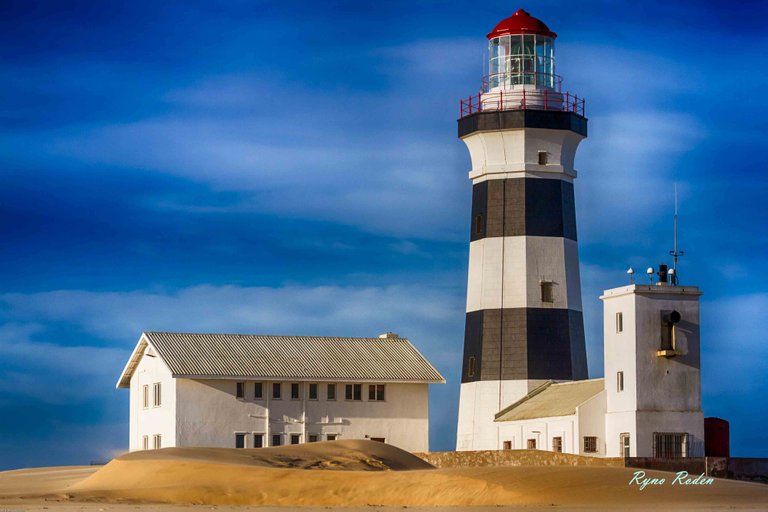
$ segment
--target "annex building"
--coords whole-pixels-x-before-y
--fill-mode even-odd
[[[446,381],[408,340],[389,332],[375,338],[350,338],[145,332],[141,336],[117,383],[117,387],[130,389],[130,450],[193,446],[251,448],[341,439],[369,439],[388,443],[409,451],[428,451],[429,424],[428,413],[428,385]]]

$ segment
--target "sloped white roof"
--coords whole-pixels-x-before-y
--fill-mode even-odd
[[[151,346],[168,367],[174,377],[201,378],[235,378],[360,381],[444,383],[444,378],[406,338],[359,338],[217,334],[144,332],[117,383],[117,388],[128,388],[131,377],[147,346]]]
[[[497,413],[494,419],[498,422],[572,415],[576,413],[576,408],[599,393],[604,389],[604,378],[596,379],[557,383],[550,381],[535,389],[518,401]]]

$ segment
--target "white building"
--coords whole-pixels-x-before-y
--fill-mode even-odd
[[[703,456],[704,427],[700,386],[699,291],[696,287],[668,285],[663,281],[654,285],[631,285],[605,291],[601,298],[604,302],[604,379],[556,383],[549,381],[496,414],[494,419],[499,439],[496,449],[530,448],[586,455],[614,457],[674,457]]]
[[[141,337],[118,381],[117,388],[130,388],[130,450],[178,446],[235,447],[260,447],[340,439],[368,439],[386,442],[409,451],[428,451],[428,384],[446,381],[409,341],[391,333],[375,338],[335,338],[145,332]]]

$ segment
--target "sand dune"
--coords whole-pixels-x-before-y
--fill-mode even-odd
[[[166,449],[125,454],[93,473],[93,468],[65,468],[58,482],[81,480],[57,490],[63,505],[81,504],[86,511],[93,504],[154,510],[161,504],[180,507],[189,504],[223,507],[229,505],[294,507],[453,507],[504,506],[531,510],[556,507],[580,507],[584,509],[651,508],[662,510],[711,510],[723,508],[746,510],[763,510],[768,502],[768,486],[716,479],[712,486],[652,486],[642,491],[628,484],[634,470],[624,468],[591,466],[538,466],[435,469],[412,455],[390,446],[368,441],[337,441],[328,443],[250,450],[218,449]],[[0,492],[12,478],[20,484],[23,472],[0,473]],[[31,494],[36,470],[27,470],[26,490]],[[54,493],[55,482],[40,487],[39,495]],[[649,476],[672,479],[673,473],[648,472]],[[5,503],[0,495],[0,509]]]

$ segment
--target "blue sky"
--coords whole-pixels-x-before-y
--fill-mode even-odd
[[[753,426],[767,423],[768,298],[768,218],[765,137],[768,102],[765,98],[768,6],[761,2],[484,2],[258,2],[49,2],[4,0],[0,10],[0,469],[103,460],[127,448],[127,391],[113,389],[117,377],[142,330],[369,336],[392,330],[412,339],[449,380],[431,391],[431,449],[450,450],[454,443],[467,268],[470,186],[468,153],[456,136],[457,99],[478,91],[487,31],[522,6],[558,32],[557,65],[567,89],[587,98],[590,136],[577,155],[577,210],[590,376],[602,376],[601,290],[624,284],[628,265],[640,269],[665,261],[671,244],[672,183],[678,182],[681,206],[681,282],[702,287],[703,401],[705,415],[730,419],[733,455],[768,457],[765,432]]]

